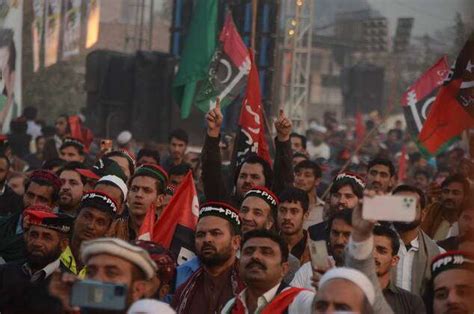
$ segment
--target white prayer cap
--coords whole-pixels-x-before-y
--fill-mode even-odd
[[[326,272],[321,278],[319,284],[320,289],[324,284],[334,279],[344,279],[350,281],[356,285],[361,289],[371,305],[373,305],[375,301],[375,291],[373,286],[371,282],[366,275],[359,271],[355,269],[344,267],[340,267],[338,268],[334,268]]]
[[[126,130],[124,131],[122,131],[117,137],[117,143],[120,145],[125,145],[130,142],[130,141],[132,138],[132,134],[130,131]]]
[[[167,304],[153,299],[143,299],[139,300],[132,304],[127,313],[128,314],[173,314],[177,313]]]
[[[102,182],[108,182],[112,183],[120,189],[123,195],[124,201],[127,199],[128,192],[128,188],[126,182],[125,184],[124,180],[117,176],[113,175],[106,175],[98,180],[96,184],[98,184]]]

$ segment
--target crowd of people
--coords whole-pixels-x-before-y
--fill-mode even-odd
[[[432,159],[421,154],[399,120],[388,132],[381,131],[378,116],[370,115],[365,122],[367,130],[372,130],[370,139],[356,152],[362,138],[356,134],[354,120],[340,121],[329,111],[318,123],[312,120],[304,134],[296,133],[290,120],[282,113],[275,122],[272,164],[257,154],[249,153],[240,165],[232,161],[233,138],[222,131],[223,114],[218,106],[207,113],[203,146],[191,145],[187,133],[180,128],[170,132],[167,147],[137,142],[129,131],[124,131],[113,141],[95,138],[78,117],[58,116],[53,128],[37,120],[36,108],[26,108],[22,116],[12,121],[10,133],[0,138],[0,313],[360,313],[474,313],[474,155],[460,141]],[[194,258],[183,262],[168,246],[140,238],[140,231],[151,207],[158,229],[161,215],[190,171],[193,177],[200,204],[194,232]],[[379,195],[409,196],[416,198],[416,217],[412,222],[374,221],[362,218],[364,198]],[[124,294],[123,303],[104,300],[107,284],[113,284],[115,296]],[[94,308],[94,301],[103,306]]]

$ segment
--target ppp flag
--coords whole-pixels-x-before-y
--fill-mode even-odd
[[[245,86],[246,81],[251,65],[249,54],[247,49],[239,34],[233,21],[232,16],[229,11],[226,16],[225,23],[219,37],[219,45],[212,59],[209,69],[208,78],[199,83],[196,98],[196,105],[201,111],[206,112],[215,107],[216,103],[216,97],[219,97],[221,109],[225,107],[233,101],[241,92]]]
[[[154,220],[155,214],[153,209],[149,210],[139,233],[139,239],[145,239],[149,238],[152,241],[160,244],[171,251],[178,257],[177,261],[179,265],[191,259],[194,255],[194,233],[198,219],[199,207],[198,199],[191,170],[185,177],[168,204],[156,222]]]
[[[461,134],[464,130],[474,127],[474,32],[470,37],[458,56],[456,61],[439,91],[433,104],[429,114],[418,137],[421,144],[432,154],[436,154],[448,142]]]
[[[271,165],[271,160],[268,146],[265,140],[264,122],[263,110],[261,102],[260,87],[257,69],[254,59],[253,53],[250,49],[249,51],[251,62],[251,70],[248,78],[246,94],[242,104],[239,122],[239,132],[237,137],[236,150],[236,164],[237,166],[241,164],[249,154],[256,154],[267,161]]]

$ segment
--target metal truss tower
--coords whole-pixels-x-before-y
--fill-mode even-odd
[[[281,60],[281,71],[280,102],[284,105],[285,111],[293,123],[294,130],[303,131],[307,119],[306,115],[310,97],[309,91],[310,87],[311,58],[314,12],[314,0],[281,0],[281,12],[283,19],[282,38],[283,36],[283,46]]]

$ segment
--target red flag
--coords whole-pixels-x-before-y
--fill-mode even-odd
[[[472,95],[474,91],[474,59],[470,60],[474,54],[474,39],[472,34],[456,60],[455,64],[440,90],[432,106],[429,114],[418,137],[421,143],[431,154],[435,154],[442,146],[453,138],[460,135],[464,130],[474,127],[474,101]]]
[[[92,131],[84,126],[79,116],[77,115],[72,115],[74,116],[69,116],[68,121],[70,128],[70,134],[72,138],[75,138],[80,140],[84,143],[85,147],[85,151],[88,152],[90,145],[92,142],[94,138]]]
[[[138,239],[141,240],[145,240],[149,241],[154,238],[152,237],[154,236],[153,231],[155,223],[156,212],[156,204],[152,203],[150,207],[147,211],[145,218],[142,224],[138,233]]]
[[[178,256],[178,264],[188,259],[194,250],[194,233],[198,219],[199,207],[198,199],[191,170],[185,177],[159,218],[154,227],[152,241],[160,244],[169,249]]]
[[[407,168],[407,158],[406,149],[405,145],[403,145],[401,151],[401,152],[398,163],[398,178],[399,182],[404,182],[406,178]]]
[[[359,142],[363,140],[365,136],[366,130],[365,124],[364,122],[363,115],[359,112],[357,112],[355,118],[355,133],[357,141]]]
[[[241,164],[248,154],[255,153],[259,156],[267,161],[271,166],[271,160],[268,145],[265,139],[265,124],[261,100],[260,87],[258,73],[254,58],[253,52],[249,50],[251,62],[251,68],[248,79],[246,94],[242,106],[239,121],[240,131],[239,140],[237,144],[237,164]]]

